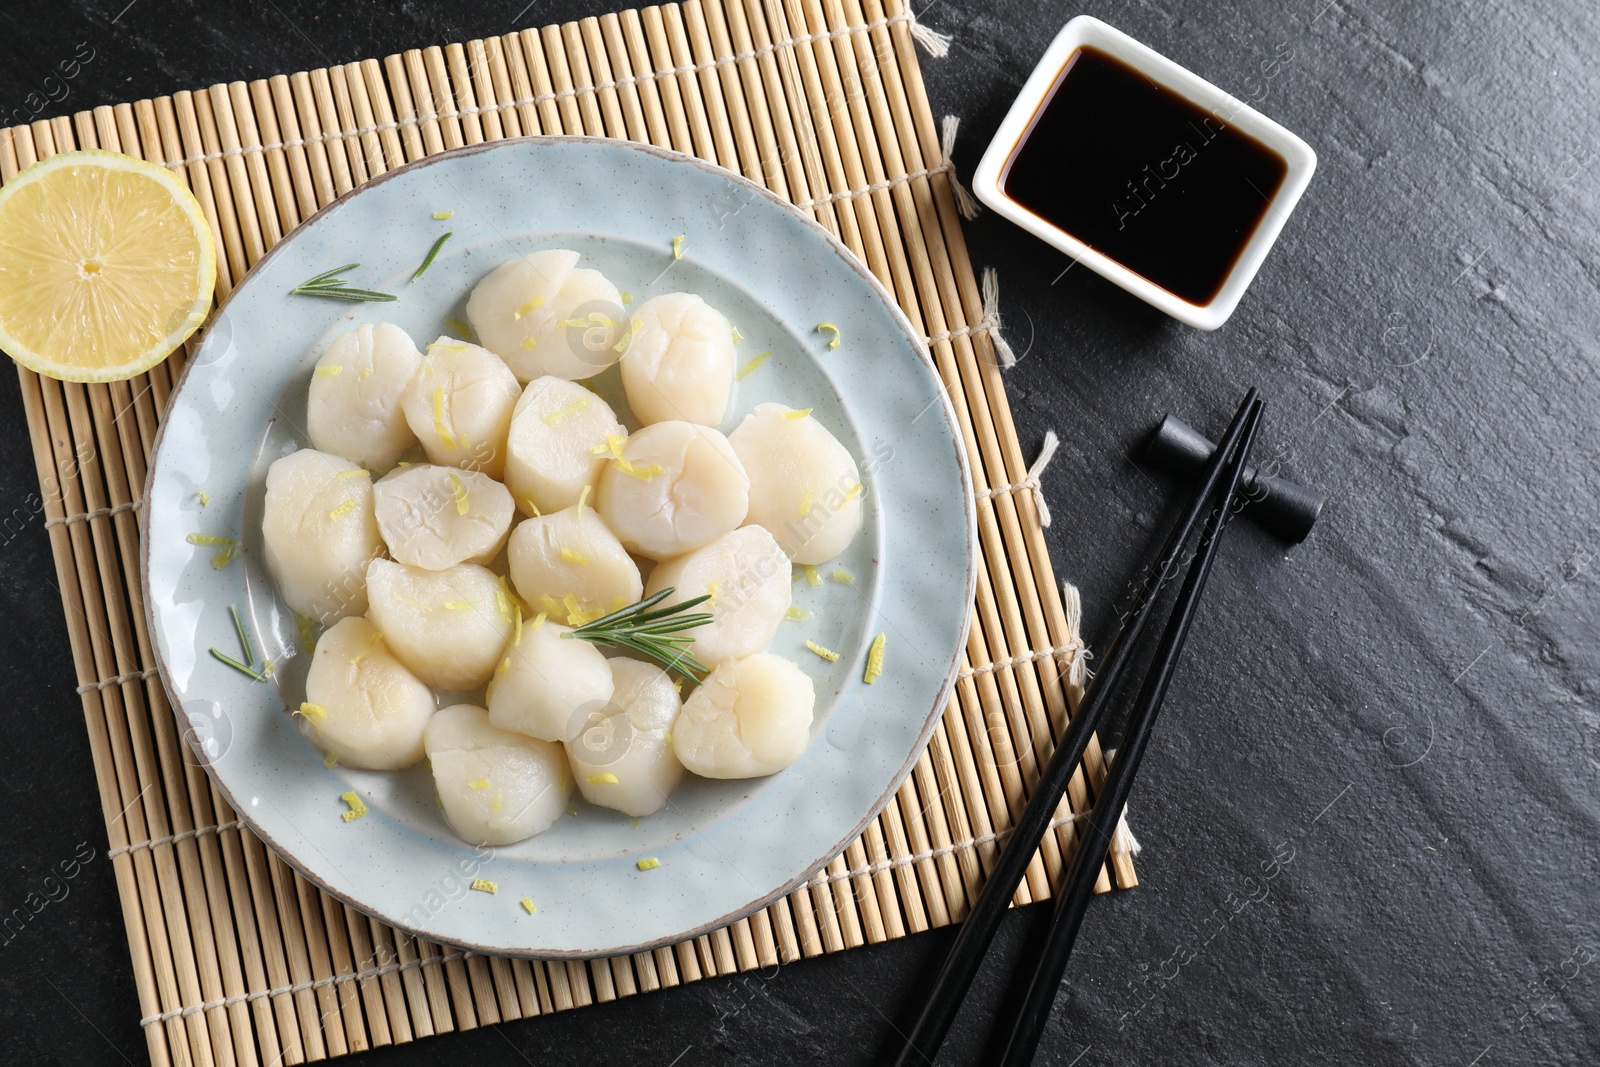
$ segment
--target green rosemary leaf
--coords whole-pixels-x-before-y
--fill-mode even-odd
[[[412,281],[418,280],[432,263],[445,242],[452,236],[452,232],[446,232],[435,241],[422,262],[412,277]]]

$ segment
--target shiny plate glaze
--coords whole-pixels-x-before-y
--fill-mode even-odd
[[[496,954],[575,958],[626,953],[699,935],[766,905],[797,886],[856,837],[908,774],[944,707],[965,638],[975,578],[973,496],[962,443],[950,405],[918,335],[886,290],[822,227],[746,179],[686,156],[638,144],[587,138],[530,138],[472,147],[407,165],[348,193],[279,243],[243,280],[206,332],[164,418],[145,492],[143,588],[160,671],[191,749],[246,824],[309,880],[363,911],[426,938]],[[771,778],[725,783],[688,777],[663,810],[638,822],[582,803],[546,833],[514,846],[474,849],[446,827],[425,768],[383,774],[326,766],[283,709],[299,705],[307,655],[262,566],[259,526],[265,468],[283,452],[305,446],[304,397],[316,357],[331,338],[359,322],[393,321],[422,346],[450,330],[473,284],[503,259],[549,247],[573,247],[638,301],[678,289],[701,293],[741,331],[740,364],[770,348],[772,357],[738,384],[724,432],[757,404],[773,399],[808,408],[859,458],[867,491],[867,527],[818,587],[797,580],[795,602],[814,617],[784,624],[772,650],[799,662],[817,684],[813,742],[795,765]],[[289,295],[295,285],[338,264],[359,260],[349,284],[398,294],[395,303],[354,304]],[[258,684],[211,658],[208,647],[237,654],[229,605],[240,605],[274,671],[270,684]],[[192,532],[242,539],[243,557],[217,570],[214,547],[186,541]],[[867,643],[887,632],[887,672],[870,687],[860,681]],[[421,281],[410,278],[432,242],[448,229],[454,233]],[[340,794],[355,790],[369,814],[345,823]],[[804,650],[807,637],[842,654],[832,664]],[[843,342],[831,351],[817,323],[837,323]],[[497,882],[497,895],[468,890],[474,877]],[[603,394],[615,392],[614,370],[594,381]],[[854,574],[853,584],[828,579],[836,565]],[[672,258],[672,237],[682,234],[682,259]]]

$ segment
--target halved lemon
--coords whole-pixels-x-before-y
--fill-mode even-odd
[[[84,150],[54,156],[31,167],[0,189],[0,347],[25,367],[51,377],[82,383],[132,378],[160,362],[201,325],[212,302],[216,268],[214,239],[197,200],[168,170],[145,161],[108,151]]]

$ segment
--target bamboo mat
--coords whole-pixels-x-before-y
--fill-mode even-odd
[[[100,387],[65,384],[19,372],[150,1055],[153,1064],[290,1064],[573,1007],[902,936],[962,919],[1081,689],[1084,666],[1073,593],[1064,607],[1041,534],[1039,487],[1018,446],[996,356],[997,314],[975,279],[960,228],[958,192],[923,86],[913,39],[930,40],[898,0],[695,0],[251,82],[237,82],[0,130],[0,181],[35,161],[77,147],[103,147],[156,160],[188,180],[219,239],[219,302],[252,263],[303,218],[354,186],[404,162],[466,144],[525,134],[576,133],[643,140],[719,162],[801,205],[867,263],[924,331],[962,426],[977,492],[981,559],[972,627],[956,690],[930,745],[897,795],[862,837],[794,894],[732,926],[676,946],[622,958],[550,963],[466,954],[388,928],[316,891],[244,829],[188,753],[154,669],[139,587],[138,505],[155,430],[188,353],[182,350],[144,377]],[[1095,743],[1015,899],[1018,904],[1048,897],[1074,847],[1074,821],[1105,772]],[[1120,886],[1136,882],[1120,840],[1110,864]]]

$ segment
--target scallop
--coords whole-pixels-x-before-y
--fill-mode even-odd
[[[673,745],[682,764],[692,772],[708,778],[750,778],[774,773],[794,762],[807,746],[815,701],[812,681],[795,663],[774,654],[760,653],[744,659],[726,662],[713,671],[686,701],[673,728]]]
[[[626,316],[618,289],[597,270],[578,267],[579,252],[552,248],[506,261],[479,282],[467,301],[467,316],[482,343],[506,362],[520,380],[527,381],[546,375],[571,380],[588,378],[606,369],[620,358]]]
[[[813,565],[830,561],[845,549],[863,525],[863,490],[859,470],[849,451],[805,409],[795,410],[773,402],[758,405],[728,437],[749,476],[751,484],[748,520],[767,528],[794,562]]]
[[[317,362],[310,385],[307,404],[307,431],[314,447],[381,474],[393,467],[417,439],[401,410],[400,399],[423,359],[410,337],[396,325],[384,323],[358,325],[335,338]]]
[[[601,472],[609,440],[625,436],[625,431],[609,404],[583,386],[555,377],[541,377],[528,383],[514,409],[508,437],[505,479],[524,514],[550,513],[577,503],[585,487],[594,487]]]
[[[566,808],[572,788],[561,746],[495,728],[484,709],[467,703],[441,709],[428,724],[424,739],[438,795],[447,821],[455,833],[470,844],[493,846],[507,845],[538,834],[553,825]]]
[[[343,619],[322,634],[317,642],[305,683],[306,699],[299,712],[305,734],[318,748],[333,755],[345,767],[374,770],[389,770],[409,767],[424,756],[423,734],[436,706],[433,694],[393,653],[376,627],[360,616]]]
[[[466,562],[488,565],[506,542],[516,510],[510,493],[502,484],[480,472],[420,463],[393,472],[373,484],[375,518],[392,560],[428,570],[442,570]]]
[[[766,650],[791,604],[791,567],[788,559],[770,533],[761,526],[744,526],[697,550],[660,562],[651,575],[646,593],[653,595],[671,586],[676,591],[663,602],[665,606],[705,594],[712,598],[696,610],[711,612],[714,621],[685,632],[694,637],[688,653],[708,667]]]
[[[525,625],[497,669],[486,696],[490,720],[495,726],[548,741],[564,741],[574,736],[591,711],[603,709],[612,696],[614,685],[611,667],[597,648],[584,640],[564,637],[571,632],[566,626],[545,622],[537,625]]]
[[[638,307],[631,322],[631,336],[621,360],[621,375],[629,406],[642,424],[679,420],[713,426],[724,418],[734,381],[735,357],[732,328],[727,318],[695,294],[675,293],[651,298]]]
[[[511,416],[521,392],[515,376],[494,353],[475,345],[442,337],[432,344],[402,398],[403,414],[431,463],[481,471],[497,479],[501,476]]]
[[[615,684],[612,698],[604,708],[589,715],[577,735],[565,745],[579,791],[591,803],[639,818],[659,810],[682,778],[683,767],[673,748],[671,730],[680,708],[680,698],[668,674],[656,666],[631,659],[614,658],[609,661]]]
[[[274,461],[267,472],[263,524],[267,565],[285,602],[296,612],[325,623],[367,611],[366,573],[369,562],[383,553],[383,544],[374,514],[372,481],[368,472],[343,459],[312,449],[303,449]]]
[[[641,599],[642,585],[639,569],[622,544],[592,509],[581,505],[522,521],[511,534],[507,555],[511,579],[517,592],[531,609],[572,625],[616,610]]]
[[[369,618],[377,627],[398,659],[427,684],[441,690],[471,691],[488,681],[513,634],[516,610],[500,579],[486,568],[468,563],[435,572],[382,559],[373,561],[368,570]]]
[[[616,447],[600,478],[595,503],[602,517],[629,551],[658,560],[697,549],[743,524],[748,507],[750,481],[727,439],[715,429],[682,421],[668,421],[646,426]]]

